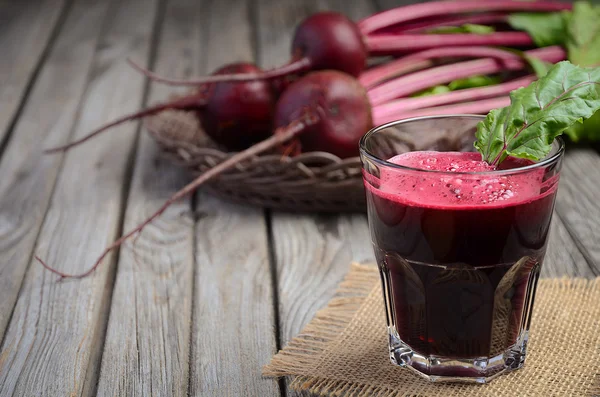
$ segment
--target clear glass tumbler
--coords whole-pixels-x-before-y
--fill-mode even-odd
[[[390,358],[394,364],[407,368],[432,381],[462,381],[484,383],[503,373],[522,367],[525,359],[532,310],[537,282],[544,257],[564,148],[563,140],[557,139],[549,156],[538,163],[524,161],[516,168],[479,172],[459,172],[454,169],[428,170],[397,165],[387,160],[407,151],[473,151],[476,126],[482,116],[456,115],[412,119],[389,123],[369,131],[363,138],[360,145],[371,237],[381,275],[387,316]]]

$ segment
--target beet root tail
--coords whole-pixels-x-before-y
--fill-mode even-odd
[[[110,252],[120,246],[131,237],[138,233],[141,233],[144,228],[163,213],[170,205],[192,193],[205,182],[217,176],[241,162],[284,143],[292,139],[303,132],[309,127],[317,123],[321,120],[320,111],[313,109],[307,109],[302,116],[284,127],[277,129],[271,137],[260,142],[244,151],[237,153],[205,172],[173,195],[153,214],[133,229],[122,236],[106,248],[91,267],[87,270],[78,274],[68,274],[50,266],[36,254],[35,259],[49,271],[60,276],[61,280],[65,278],[83,278],[89,275],[95,271]]]
[[[170,109],[185,110],[190,110],[200,108],[205,102],[202,98],[197,95],[187,96],[171,102],[159,104],[119,118],[114,121],[104,125],[93,131],[87,135],[79,139],[64,145],[44,150],[44,153],[48,154],[66,151],[73,147],[81,144],[105,131],[122,123],[133,120],[156,114],[162,111]]]
[[[306,71],[310,69],[311,65],[310,61],[306,58],[302,58],[298,60],[291,62],[284,66],[259,73],[218,74],[195,79],[186,80],[182,79],[173,79],[161,76],[143,67],[130,59],[127,59],[128,63],[136,70],[144,75],[152,81],[174,86],[196,86],[204,84],[232,82],[246,82],[256,80],[265,80],[279,78],[294,73],[298,73]]]

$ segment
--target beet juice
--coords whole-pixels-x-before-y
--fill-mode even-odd
[[[431,380],[468,377],[482,383],[500,373],[521,367],[524,360],[535,287],[544,257],[558,179],[557,166],[551,170],[528,161],[509,158],[496,169],[482,161],[480,153],[460,152],[415,151],[388,158],[387,165],[365,167],[364,173],[371,236],[382,278],[390,336],[390,355],[394,363],[414,369]]]

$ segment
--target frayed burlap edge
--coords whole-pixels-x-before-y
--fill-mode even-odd
[[[330,301],[327,307],[317,312],[312,321],[303,329],[301,333],[290,341],[288,345],[275,356],[270,363],[263,368],[263,375],[278,377],[297,374],[314,363],[330,342],[334,341],[351,321],[357,310],[379,280],[377,267],[373,265],[365,265],[352,262],[350,271],[341,283],[336,291],[334,298]]]
[[[316,364],[322,354],[331,342],[335,341],[352,320],[360,306],[374,289],[378,288],[379,276],[377,267],[373,265],[367,265],[352,263],[350,271],[340,285],[334,297],[329,303],[327,307],[317,312],[314,318],[302,331],[299,335],[291,340],[287,346],[274,356],[271,362],[263,368],[263,375],[270,377],[289,377],[292,381],[289,386],[293,391],[306,392],[319,396],[384,397],[401,397],[405,395],[402,390],[394,390],[384,386],[380,387],[335,379],[320,378],[314,376],[302,375],[306,370]],[[565,289],[576,288],[591,289],[600,288],[600,277],[591,280],[587,279],[562,277],[555,279],[543,279],[539,281],[550,289]],[[595,375],[596,379],[588,394],[593,397],[600,397],[600,365]]]

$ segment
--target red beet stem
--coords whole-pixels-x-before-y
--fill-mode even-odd
[[[478,14],[463,16],[455,16],[416,22],[408,24],[402,24],[385,29],[383,33],[422,33],[425,31],[437,28],[449,26],[461,26],[467,24],[492,24],[504,22],[507,20],[507,14],[503,13],[488,13],[484,14]]]
[[[71,274],[65,273],[50,266],[37,255],[35,257],[46,269],[60,276],[61,279],[66,278],[83,278],[89,275],[96,270],[103,260],[113,249],[117,248],[134,235],[140,232],[149,224],[163,213],[170,205],[195,191],[200,186],[205,182],[217,176],[241,162],[284,143],[297,136],[309,127],[319,122],[320,118],[317,111],[307,110],[302,116],[285,127],[279,129],[270,137],[244,151],[237,153],[229,158],[208,170],[173,195],[153,214],[133,229],[125,234],[106,248],[93,265],[87,270],[81,273],[75,274]]]
[[[445,84],[457,79],[479,75],[496,73],[507,70],[520,70],[527,67],[527,63],[522,59],[499,60],[490,58],[471,60],[441,66],[399,77],[369,90],[368,95],[372,106],[380,105],[394,99],[409,95],[424,89],[440,84]],[[548,62],[555,63],[565,59],[566,53],[561,47],[551,46],[524,52],[528,55]]]
[[[490,58],[496,58],[504,61],[516,59],[517,60],[521,58],[518,54],[508,51],[496,48],[481,46],[483,47],[446,47],[430,49],[406,56],[398,59],[370,69],[361,74],[359,80],[363,86],[370,88],[387,80],[410,72],[426,68],[433,65],[432,59],[445,57]]]
[[[551,12],[571,9],[572,5],[567,3],[543,1],[523,1],[501,0],[451,0],[445,1],[430,2],[399,7],[378,13],[363,19],[358,24],[360,30],[363,35],[368,35],[380,29],[402,23],[416,20],[420,18],[430,17],[471,12],[496,11],[503,11],[507,12],[514,11]]]
[[[521,47],[530,46],[534,43],[528,33],[522,32],[498,32],[484,35],[478,34],[393,34],[366,36],[364,39],[368,50],[371,55],[389,55],[436,47],[451,46],[514,46]]]
[[[132,67],[143,74],[151,80],[169,85],[182,86],[199,85],[204,84],[228,82],[241,82],[259,80],[275,79],[289,74],[307,71],[311,68],[311,61],[307,58],[302,58],[286,65],[259,73],[220,74],[208,76],[196,79],[187,80],[179,79],[174,79],[163,77],[139,65],[129,58],[127,61]]]
[[[171,102],[159,104],[122,117],[97,129],[85,136],[62,146],[48,149],[43,152],[46,153],[53,153],[65,151],[73,147],[83,143],[108,129],[118,125],[124,122],[152,115],[168,109],[187,110],[194,110],[205,104],[205,100],[198,95],[191,95]]]
[[[488,112],[493,109],[500,108],[510,105],[510,98],[507,94],[506,96],[499,97],[483,100],[450,105],[419,109],[403,112],[399,112],[393,115],[388,115],[384,117],[374,117],[374,125],[376,126],[398,120],[416,117],[438,115],[471,114],[483,114]]]
[[[420,109],[430,108],[435,106],[455,104],[465,101],[472,101],[505,95],[516,89],[526,86],[537,79],[535,75],[530,75],[525,77],[512,80],[498,85],[466,89],[459,90],[451,92],[414,98],[405,98],[393,101],[373,108],[373,117],[378,120],[396,116],[405,112]]]

